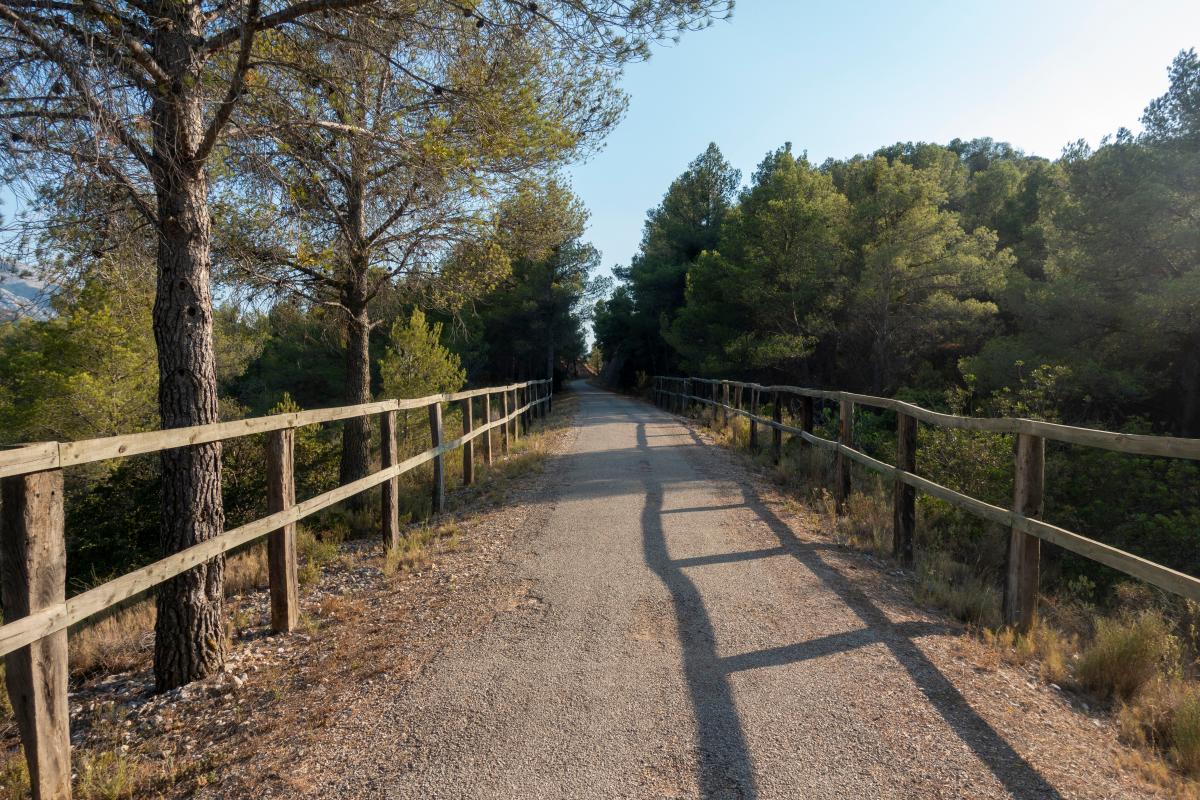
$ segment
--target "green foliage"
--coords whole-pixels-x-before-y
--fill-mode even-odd
[[[255,356],[247,362],[243,372],[226,380],[228,393],[243,403],[256,414],[263,414],[277,402],[281,392],[285,392],[304,408],[319,408],[337,404],[343,396],[342,386],[345,372],[342,355],[340,326],[337,318],[321,309],[305,309],[289,303],[280,303],[272,307],[260,324],[263,328],[261,348],[255,348]],[[218,331],[217,341],[222,341]]]
[[[720,374],[734,368],[785,368],[802,363],[813,351],[820,337],[832,332],[833,314],[843,301],[845,259],[849,256],[843,241],[848,211],[847,199],[836,191],[829,176],[812,168],[804,158],[794,158],[787,147],[768,156],[754,176],[754,183],[725,218],[718,250],[701,254],[688,273],[686,303],[678,312],[667,339],[695,371]]]
[[[465,382],[465,373],[462,368],[460,358],[441,344],[442,326],[440,322],[428,324],[422,310],[414,309],[407,321],[397,320],[392,327],[386,352],[380,363],[384,392],[388,397],[401,398],[419,397],[432,394],[458,391]]]
[[[1170,67],[1168,91],[1147,106],[1140,136],[1122,130],[1095,149],[1076,142],[1055,162],[1025,155],[1008,144],[985,138],[940,144],[903,142],[814,168],[786,146],[768,154],[746,189],[719,214],[719,233],[705,227],[706,240],[662,224],[669,211],[683,207],[703,164],[709,175],[733,176],[713,147],[671,186],[663,205],[649,216],[641,251],[612,295],[597,306],[595,333],[609,371],[630,386],[635,376],[684,372],[884,394],[959,414],[1034,418],[1135,433],[1200,435],[1200,143],[1200,58],[1191,50],[1180,53]],[[1200,574],[1200,467],[1189,461],[1145,458],[1051,443],[1047,449],[1046,520],[1190,574]],[[918,472],[941,484],[1002,507],[1011,505],[1013,436],[919,426]],[[919,546],[932,547],[994,582],[1006,557],[1003,532],[936,499],[920,498]],[[1046,580],[1089,589],[1090,602],[1110,604],[1118,573],[1055,548],[1045,549]],[[854,438],[867,453],[890,462],[895,452],[895,415],[858,410]],[[818,409],[817,430],[835,436],[828,410]],[[667,353],[643,345],[665,329]],[[705,242],[688,253],[665,244]]]
[[[740,173],[730,166],[714,143],[709,145],[670,186],[660,205],[647,214],[640,251],[627,268],[617,268],[614,274],[628,282],[628,291],[623,297],[618,295],[597,308],[596,339],[606,358],[626,385],[638,370],[659,374],[672,369],[679,359],[664,337],[685,302],[688,272],[703,253],[717,248],[724,220],[740,180]]]
[[[969,353],[988,331],[998,307],[987,298],[1003,287],[1013,256],[997,249],[997,234],[982,227],[970,233],[961,227],[958,215],[944,207],[948,199],[944,176],[934,167],[923,169],[878,156],[849,165],[844,178],[847,195],[853,205],[851,242],[858,255],[846,322],[853,333],[850,352],[864,355],[869,372],[855,381],[876,393],[895,390],[898,381],[935,353],[942,358],[957,351]]]
[[[56,297],[53,316],[47,320],[23,319],[0,326],[0,428],[6,441],[70,440],[146,429],[155,426],[157,381],[154,345],[150,330],[148,298],[118,306],[100,283],[88,282],[77,295]]]
[[[513,195],[500,204],[494,242],[512,268],[507,278],[477,304],[477,316],[467,322],[464,346],[472,373],[482,380],[509,381],[517,377],[547,377],[588,356],[583,325],[599,295],[608,285],[593,275],[599,265],[599,253],[582,239],[588,215],[578,198],[556,177],[542,182],[524,181]]]

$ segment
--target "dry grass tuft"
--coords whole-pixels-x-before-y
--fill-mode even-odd
[[[1040,677],[1048,683],[1062,684],[1070,677],[1069,663],[1076,644],[1041,619],[1037,619],[1033,627],[1027,633],[1019,633],[1011,628],[1005,627],[997,630],[983,629],[981,633],[984,643],[995,649],[997,660],[1016,665],[1025,665],[1037,660]]]
[[[7,719],[11,717],[13,713],[6,686],[6,666],[0,658],[0,719]]]
[[[880,556],[887,555],[891,550],[890,534],[892,522],[893,509],[880,480],[876,479],[873,487],[867,491],[853,491],[847,499],[843,515],[838,521],[839,541],[850,546],[870,550]]]
[[[398,546],[387,549],[382,566],[384,574],[390,576],[399,573],[408,573],[418,571],[428,563],[431,557],[430,548],[435,545],[442,550],[457,550],[459,528],[456,522],[450,521],[437,526],[427,526],[411,529],[401,540]]]
[[[1119,705],[1117,712],[1117,723],[1122,740],[1131,745],[1154,750],[1169,756],[1182,773],[1200,777],[1200,689],[1194,683],[1161,675],[1157,675],[1143,686],[1132,699]]]
[[[266,542],[260,542],[226,559],[224,592],[226,597],[267,589],[269,579],[266,546]]]
[[[1156,611],[1146,611],[1121,619],[1097,619],[1094,639],[1083,652],[1077,666],[1077,678],[1081,686],[1102,698],[1115,698],[1127,701],[1157,676],[1166,662],[1178,657],[1178,644],[1161,614]]]
[[[343,540],[342,532],[335,529],[316,534],[304,527],[300,527],[297,533],[297,554],[302,563],[299,569],[298,578],[300,585],[305,586],[318,582],[321,576],[323,566],[335,562],[340,556],[340,545]]]
[[[23,750],[19,747],[5,754],[0,765],[0,800],[24,800],[29,796],[30,788],[30,779]]]
[[[80,800],[123,800],[134,797],[138,784],[138,770],[136,764],[126,756],[116,751],[108,751],[99,753],[81,755],[78,759],[78,775],[74,796]]]
[[[935,553],[922,556],[918,553],[918,579],[914,592],[916,598],[920,603],[941,608],[959,620],[975,626],[994,629],[999,627],[1001,618],[999,593],[994,585],[980,576],[970,566],[953,561],[946,553]]]
[[[71,673],[77,675],[120,672],[139,668],[145,665],[150,657],[156,613],[154,601],[148,598],[93,622],[87,623],[69,633],[69,660]]]

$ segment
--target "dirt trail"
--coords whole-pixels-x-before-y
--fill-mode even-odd
[[[958,628],[912,606],[882,566],[794,528],[769,493],[737,469],[730,455],[705,444],[681,421],[646,404],[576,384],[582,396],[573,446],[547,463],[550,487],[535,520],[542,530],[518,542],[497,567],[520,588],[486,626],[448,645],[408,682],[375,681],[302,755],[308,796],[415,798],[853,798],[1128,797],[1153,796],[1114,766],[1112,732],[1071,709],[1059,695],[1005,668],[984,674],[970,666]]]

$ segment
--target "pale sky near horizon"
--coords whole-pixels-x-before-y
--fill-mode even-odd
[[[1168,65],[1180,50],[1200,46],[1200,2],[1111,2],[1107,0],[1009,0],[1003,3],[902,0],[813,4],[784,0],[739,0],[732,20],[683,37],[678,45],[656,48],[650,61],[630,66],[621,85],[630,96],[629,112],[596,157],[567,171],[574,188],[592,213],[587,238],[602,251],[604,269],[629,262],[639,243],[646,211],[658,204],[671,181],[713,140],[746,181],[764,155],[788,141],[818,164],[827,157],[847,157],[899,141],[941,142],[987,136],[1040,156],[1056,158],[1067,143],[1083,137],[1093,145],[1122,126],[1136,130],[1144,106],[1166,90]]]

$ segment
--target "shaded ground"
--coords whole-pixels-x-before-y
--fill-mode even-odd
[[[805,797],[1143,797],[1154,792],[1116,767],[1119,747],[1111,730],[1071,708],[1066,699],[1010,668],[980,666],[979,648],[943,619],[915,608],[883,565],[806,533],[806,520],[785,515],[778,497],[680,421],[650,406],[576,384],[582,398],[574,432],[546,462],[545,480],[520,506],[503,510],[512,543],[482,551],[449,600],[398,612],[386,599],[348,621],[335,647],[324,646],[329,681],[309,667],[292,682],[245,754],[214,773],[210,796],[291,797]]]

